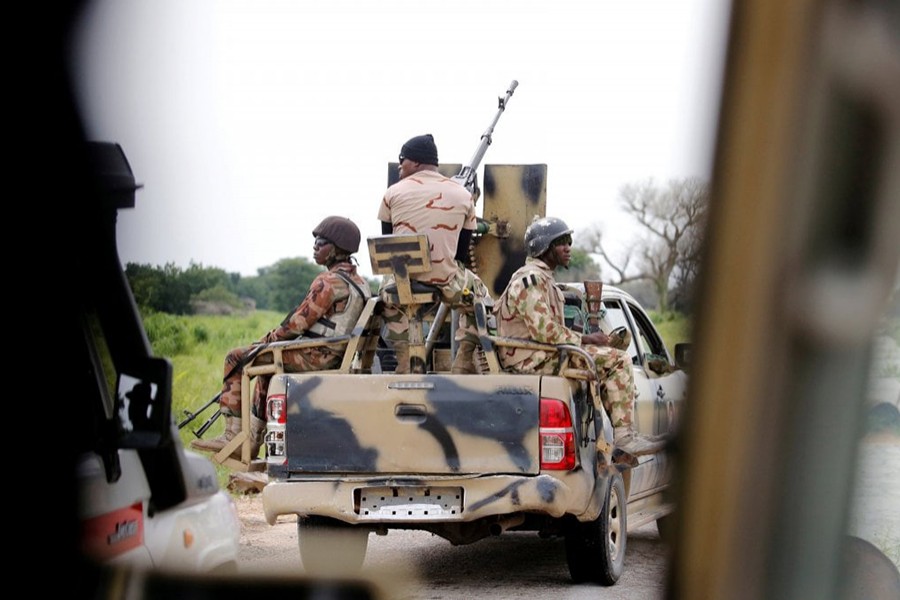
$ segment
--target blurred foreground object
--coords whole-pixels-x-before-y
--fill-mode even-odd
[[[900,583],[888,570],[863,573],[844,557],[858,555],[846,533],[859,439],[863,430],[872,342],[879,320],[897,283],[900,227],[900,13],[897,2],[801,1],[788,3],[770,0],[734,3],[713,181],[711,213],[694,336],[695,358],[684,433],[679,522],[670,573],[669,598],[856,598],[863,578],[868,590],[883,589],[889,598],[899,598]],[[862,553],[866,565],[883,561],[871,550]]]

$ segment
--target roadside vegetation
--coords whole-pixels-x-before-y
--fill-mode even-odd
[[[199,412],[221,389],[225,356],[230,349],[254,342],[280,323],[284,314],[275,311],[256,310],[234,315],[175,315],[157,312],[143,312],[142,317],[154,354],[169,359],[173,367],[172,413],[174,421],[180,424],[192,413],[199,413],[196,418],[179,430],[181,439],[186,448],[195,437],[194,432],[215,415],[218,407],[217,402]],[[219,418],[204,434],[204,438],[216,437],[223,431],[224,419]],[[217,464],[220,484],[225,488],[230,471]]]

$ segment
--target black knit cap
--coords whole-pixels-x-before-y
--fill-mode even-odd
[[[433,165],[438,165],[438,153],[432,134],[424,134],[410,139],[403,145],[400,153],[402,157],[419,163]]]

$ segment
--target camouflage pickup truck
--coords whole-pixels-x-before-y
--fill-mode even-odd
[[[600,399],[597,372],[575,367],[572,358],[585,352],[574,346],[549,347],[559,352],[556,375],[504,373],[497,360],[497,349],[510,346],[545,347],[526,340],[499,337],[491,333],[488,310],[475,304],[484,359],[477,375],[450,375],[448,361],[430,361],[427,373],[378,372],[376,354],[380,329],[379,298],[370,299],[352,335],[340,339],[287,342],[273,345],[276,352],[299,345],[342,344],[346,349],[343,366],[335,371],[274,375],[269,388],[266,457],[269,482],[261,492],[266,519],[272,525],[282,515],[297,515],[300,556],[307,570],[363,566],[369,533],[385,534],[398,529],[425,530],[460,546],[508,531],[534,531],[542,537],[563,536],[572,580],[613,585],[623,572],[627,531],[656,520],[660,527],[673,507],[666,501],[671,467],[665,452],[635,458],[614,448],[612,427]],[[630,348],[638,391],[636,422],[639,430],[651,435],[673,430],[686,388],[686,372],[672,359],[650,319],[631,295],[606,285],[602,298],[601,328],[626,327],[633,333]]]

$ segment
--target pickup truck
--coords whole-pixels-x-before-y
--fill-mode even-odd
[[[311,572],[340,568],[359,569],[364,561],[369,534],[408,529],[428,531],[460,546],[508,531],[532,531],[543,537],[563,536],[569,573],[574,581],[613,585],[623,573],[627,531],[656,520],[660,527],[674,508],[666,496],[671,474],[669,457],[663,452],[635,458],[614,447],[612,426],[600,398],[597,371],[572,358],[586,353],[576,346],[547,347],[530,341],[494,336],[488,308],[476,302],[475,309],[484,357],[479,375],[454,375],[436,366],[450,361],[433,361],[427,372],[398,374],[373,370],[381,325],[379,314],[381,300],[375,296],[366,306],[353,333],[338,339],[282,342],[267,350],[279,353],[288,348],[325,343],[345,345],[344,365],[333,371],[273,375],[268,392],[266,457],[269,482],[261,491],[266,520],[273,525],[281,515],[297,515],[299,547],[303,565]],[[635,422],[642,433],[655,434],[674,431],[686,388],[686,372],[672,358],[646,312],[631,295],[610,285],[603,288],[601,328],[627,327],[631,334],[630,349],[638,391]],[[554,375],[504,373],[497,359],[497,349],[507,346],[539,347],[558,351],[559,361]],[[410,285],[403,272],[397,279],[400,297],[423,300]],[[686,348],[679,345],[677,356],[686,357]]]

